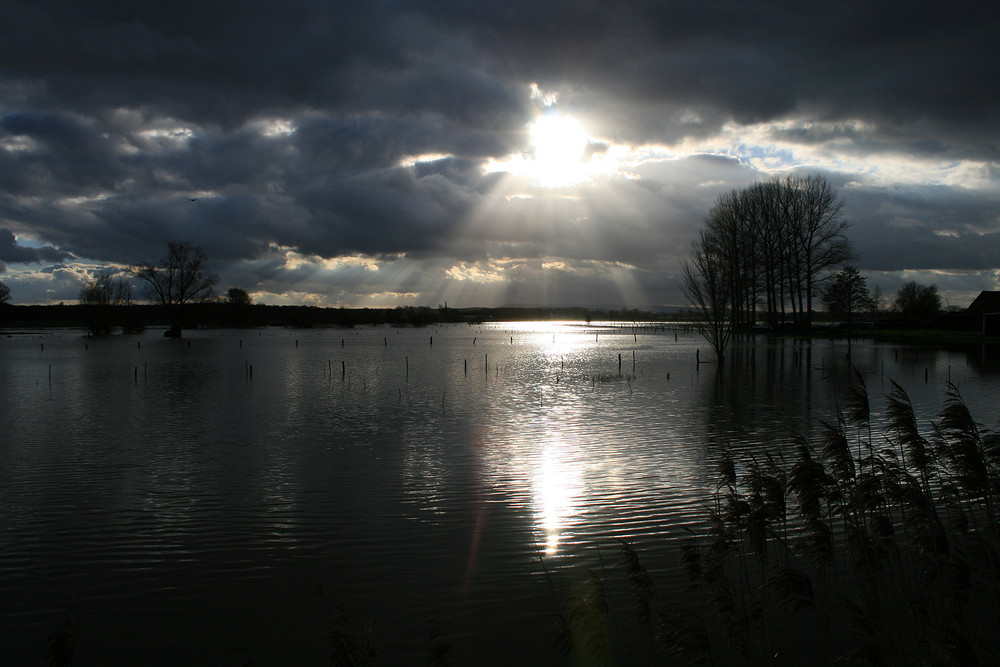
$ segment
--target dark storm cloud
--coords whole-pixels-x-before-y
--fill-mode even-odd
[[[742,121],[766,119],[808,103],[831,117],[876,115],[900,120],[937,119],[942,131],[969,123],[986,129],[997,117],[997,77],[994,41],[998,10],[992,6],[972,7],[859,2],[824,4],[780,2],[687,3],[567,2],[466,3],[462,2],[289,2],[257,4],[251,12],[245,3],[100,3],[47,2],[13,3],[5,14],[5,37],[0,52],[5,77],[45,81],[47,105],[95,110],[117,105],[151,105],[197,122],[237,122],[264,109],[316,107],[431,110],[472,124],[507,129],[517,126],[509,112],[520,104],[509,83],[532,81],[577,89],[581,97],[618,95],[641,110],[643,103],[671,103],[719,108]]]
[[[62,252],[48,245],[40,247],[28,247],[18,244],[14,234],[6,229],[0,229],[0,262],[25,263],[58,262],[69,258],[68,253]]]
[[[1000,197],[992,197],[983,202],[982,198],[971,193],[938,186],[888,191],[877,189],[870,192],[851,192],[847,195],[848,211],[853,222],[852,235],[860,257],[859,267],[876,271],[898,271],[907,269],[980,271],[997,268],[1000,257]]]
[[[486,162],[525,150],[526,124],[538,110],[528,85],[559,94],[557,108],[572,113],[603,141],[586,147],[591,160],[608,155],[614,142],[658,144],[713,136],[731,125],[783,121],[760,139],[849,157],[855,164],[827,166],[825,174],[843,191],[862,263],[874,271],[922,268],[985,270],[996,265],[997,179],[1000,62],[996,45],[998,7],[887,2],[601,2],[514,0],[505,3],[291,0],[280,2],[6,2],[0,23],[0,227],[39,241],[41,249],[4,244],[3,262],[60,261],[71,256],[123,264],[161,255],[165,240],[191,240],[234,273],[256,265],[277,291],[297,280],[273,254],[282,248],[322,259],[361,253],[381,258],[403,253],[441,272],[453,263],[501,256],[621,262],[638,266],[651,294],[669,291],[650,276],[672,274],[715,195],[767,175],[745,161],[698,156],[642,169],[641,179],[610,184],[602,199],[491,202],[492,194],[519,182],[481,171]],[[982,188],[886,184],[863,169],[874,156],[983,163]],[[383,273],[358,273],[376,285]]]

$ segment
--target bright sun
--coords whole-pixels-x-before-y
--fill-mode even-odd
[[[530,144],[529,149],[525,154],[500,162],[492,162],[487,171],[505,171],[529,177],[539,185],[551,188],[572,186],[588,181],[594,169],[586,154],[590,139],[583,127],[571,116],[549,113],[538,117],[527,126]]]
[[[529,135],[533,152],[533,177],[542,185],[551,186],[571,185],[586,180],[586,172],[584,168],[585,150],[588,143],[588,136],[578,122],[569,116],[561,115],[543,115],[528,125]]]

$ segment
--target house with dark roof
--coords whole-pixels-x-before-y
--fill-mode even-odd
[[[981,325],[980,330],[984,336],[1000,336],[1000,291],[982,291],[974,300],[966,310],[966,314],[976,317]]]

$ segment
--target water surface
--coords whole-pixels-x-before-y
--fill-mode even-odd
[[[161,338],[161,331],[96,340],[73,331],[0,337],[0,644],[4,664],[37,664],[44,660],[48,638],[70,614],[76,620],[77,664],[327,664],[324,634],[341,611],[357,628],[372,622],[382,664],[423,663],[436,635],[446,637],[459,664],[558,663],[554,616],[589,568],[619,583],[617,539],[634,544],[663,595],[684,587],[677,569],[677,540],[704,523],[706,498],[715,487],[715,457],[726,447],[745,457],[814,429],[817,417],[830,418],[855,366],[861,372],[878,414],[891,378],[907,388],[925,425],[941,407],[949,379],[959,387],[977,419],[995,429],[1000,386],[993,353],[873,344],[840,342],[758,338],[734,343],[735,358],[719,374],[702,339],[683,330],[575,323],[500,324],[403,329],[192,331],[181,341]],[[624,586],[610,589],[628,621]]]

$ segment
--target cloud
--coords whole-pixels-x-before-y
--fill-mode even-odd
[[[158,257],[171,239],[202,245],[224,280],[278,298],[353,305],[392,298],[459,305],[459,298],[587,303],[592,299],[635,299],[634,305],[680,305],[675,274],[712,201],[718,194],[779,173],[821,173],[843,193],[861,268],[883,276],[909,271],[966,273],[965,290],[996,268],[1000,177],[996,131],[1000,106],[997,8],[959,9],[850,0],[834,5],[783,2],[707,3],[452,2],[448,1],[351,3],[295,0],[253,6],[227,1],[176,6],[146,1],[92,5],[58,0],[8,3],[0,22],[0,229],[31,244],[0,241],[0,253],[20,298],[73,299],[32,285],[19,264],[81,260],[118,265]],[[528,123],[546,111],[572,115],[588,133],[589,181],[572,189],[542,189],[526,175],[488,169],[531,155]],[[485,272],[511,257],[523,262],[489,285],[469,279],[471,266]],[[377,272],[350,265],[345,257],[380,266]]]
[[[6,229],[0,229],[0,261],[14,263],[29,263],[60,262],[70,257],[68,253],[59,250],[49,245],[34,247],[20,245],[14,234]]]

